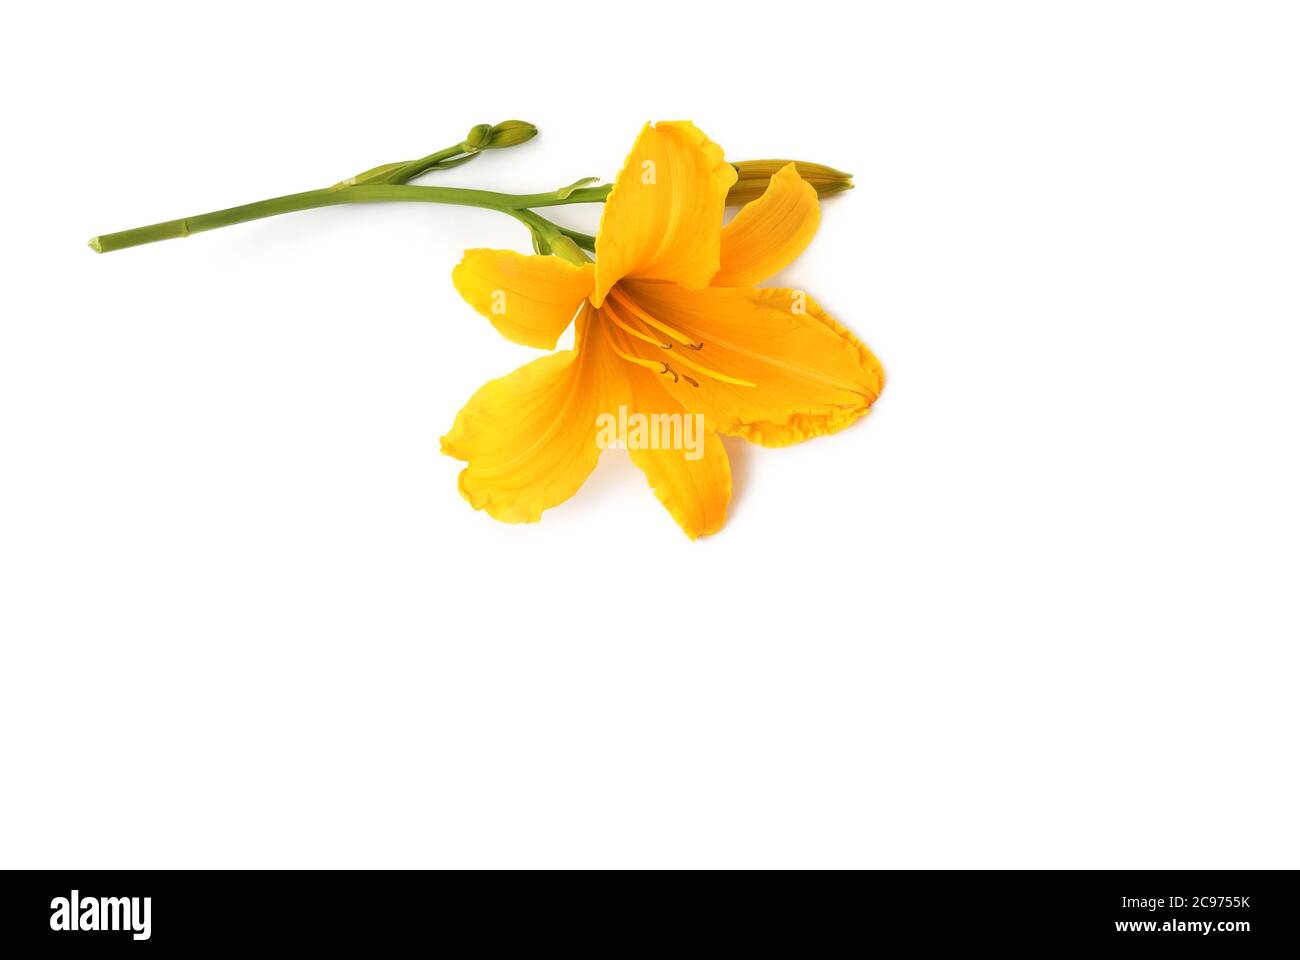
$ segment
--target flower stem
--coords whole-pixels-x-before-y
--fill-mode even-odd
[[[88,243],[95,252],[109,252],[162,240],[186,237],[195,233],[291,212],[339,204],[407,201],[482,207],[506,213],[538,207],[577,203],[602,202],[610,190],[609,185],[576,190],[564,197],[553,191],[548,193],[517,195],[470,189],[387,183],[364,183],[342,188],[326,188],[289,195],[95,237]],[[587,238],[582,235],[572,235],[578,243]]]
[[[388,183],[405,183],[432,170],[443,168],[444,164],[456,165],[477,155],[468,151],[461,144],[434,153],[415,161],[411,161],[395,169],[384,178]]]

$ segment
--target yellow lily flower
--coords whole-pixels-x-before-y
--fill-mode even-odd
[[[574,349],[548,354],[481,388],[462,409],[442,443],[443,452],[467,462],[458,483],[468,503],[505,522],[530,522],[574,494],[598,463],[597,419],[623,408],[648,415],[701,413],[707,429],[701,457],[692,460],[676,449],[630,449],[630,454],[664,505],[691,539],[716,532],[724,523],[732,488],[728,456],[717,434],[738,436],[766,446],[781,446],[840,430],[866,413],[883,388],[883,372],[872,352],[801,290],[755,287],[793,261],[812,239],[820,220],[817,194],[790,163],[724,227],[723,204],[737,176],[720,149],[689,121],[645,125],[608,196],[597,236],[595,263],[576,265],[556,257],[483,249],[469,250],[452,274],[457,291],[509,340],[550,351],[571,321],[576,323]]]

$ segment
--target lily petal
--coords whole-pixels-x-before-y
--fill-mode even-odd
[[[493,324],[502,335],[513,342],[542,349],[552,349],[593,287],[595,273],[591,264],[577,266],[555,256],[527,256],[508,250],[474,249],[467,251],[452,275],[454,285],[465,300]]]
[[[723,151],[690,122],[664,122],[644,126],[606,201],[596,242],[595,288],[590,300],[599,307],[610,288],[623,277],[668,280],[693,290],[706,286],[719,269],[721,224],[726,195],[737,176],[735,169],[724,161]]]
[[[715,430],[706,428],[703,435],[695,438],[702,447],[702,456],[691,460],[686,449],[629,449],[630,458],[645,474],[656,496],[691,540],[717,532],[724,524],[732,491],[732,479],[728,455]],[[634,375],[631,382],[634,411],[650,416],[658,414],[692,416],[664,388],[653,374]],[[683,420],[683,439],[687,427]]]
[[[450,432],[442,438],[442,452],[469,463],[458,479],[461,493],[470,504],[505,522],[536,522],[543,511],[572,497],[595,467],[600,453],[596,440],[596,418],[607,409],[612,384],[606,354],[597,349],[583,349],[580,342],[578,349],[546,355],[479,389],[460,412]],[[579,339],[585,339],[585,319],[579,318]]]
[[[721,268],[712,281],[713,286],[741,287],[753,286],[778,273],[796,259],[812,239],[818,227],[820,212],[816,190],[800,176],[793,162],[773,175],[764,194],[743,207],[721,232]]]
[[[690,375],[700,386],[692,386],[683,375],[675,383],[665,377],[661,383],[686,409],[700,412],[723,434],[740,436],[766,446],[782,446],[838,431],[866,413],[883,388],[883,370],[871,351],[802,291],[779,288],[718,288],[690,292],[670,284],[633,282],[624,287],[645,311],[698,339],[705,346],[689,354],[680,352],[681,373]],[[723,382],[698,372],[700,366],[755,386]]]

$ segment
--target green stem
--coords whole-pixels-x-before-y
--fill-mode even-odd
[[[557,225],[560,232],[576,242],[578,246],[593,253],[595,252],[596,244],[596,238],[592,236]]]
[[[442,169],[462,163],[477,156],[477,152],[470,151],[465,144],[461,143],[416,160],[405,163],[382,177],[384,182],[394,184],[404,184],[411,180],[435,169]]]
[[[291,212],[339,204],[408,201],[482,207],[507,213],[536,207],[605,201],[611,186],[578,189],[562,199],[555,192],[517,195],[461,188],[423,186],[391,183],[377,183],[313,190],[95,237],[88,244],[97,252],[109,252],[162,240],[185,237],[195,233]],[[585,235],[571,235],[580,245]]]

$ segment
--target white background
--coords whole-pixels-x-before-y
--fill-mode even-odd
[[[11,8],[1,40],[5,122],[0,272],[0,865],[16,867],[446,866],[1300,867],[1297,371],[1300,366],[1300,64],[1295,6],[1263,3],[713,4],[693,3],[49,4]],[[793,155],[853,170],[859,189],[825,203],[822,233],[782,279],[810,291],[882,357],[889,383],[873,414],[851,430],[790,449],[731,446],[738,493],[724,532],[690,544],[621,453],[610,453],[579,495],[532,526],[501,525],[466,505],[436,440],[474,389],[535,355],[502,339],[454,293],[448,274],[465,246],[528,247],[520,226],[489,211],[396,205],[314,211],[106,256],[85,249],[91,235],[317,186],[457,141],[472,124],[519,117],[538,123],[542,137],[444,175],[441,182],[529,192],[615,172],[644,120],[692,118],[735,159]],[[568,223],[594,227],[598,209],[567,209]]]

